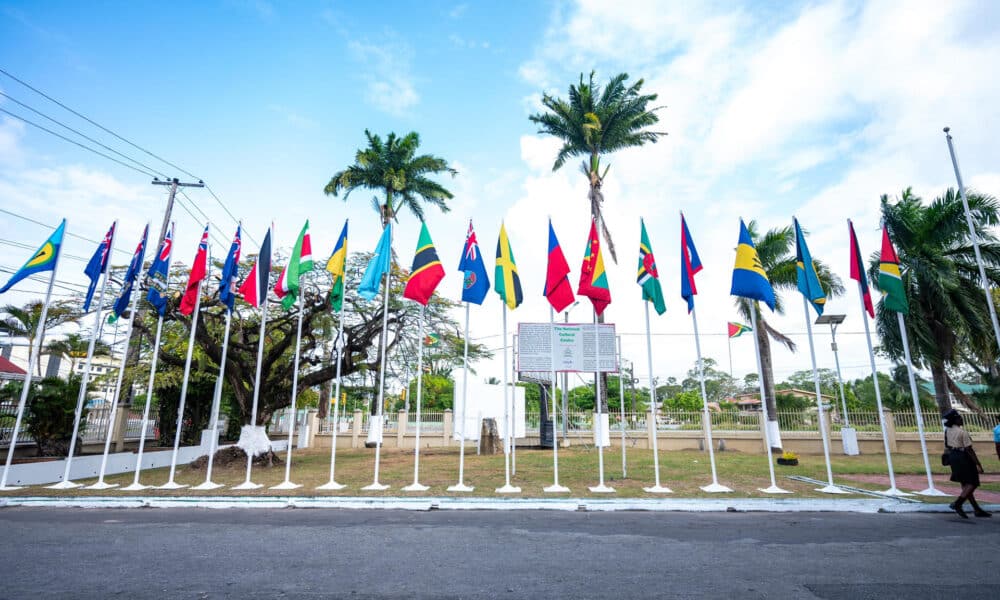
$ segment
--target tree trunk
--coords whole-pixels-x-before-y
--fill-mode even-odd
[[[935,389],[935,398],[939,412],[942,415],[952,408],[948,390],[947,377],[944,364],[938,360],[930,363],[933,384]]]
[[[761,318],[758,318],[758,326],[755,332],[760,348],[761,368],[765,393],[765,397],[762,401],[766,404],[769,421],[777,424],[778,420],[776,401],[776,396],[770,342],[766,329]],[[782,450],[780,438],[772,441],[772,450],[780,452]],[[757,307],[751,307],[753,311]]]
[[[332,380],[328,380],[320,385],[320,397],[317,412],[317,420],[326,420],[328,416],[330,405],[331,407],[332,387]]]

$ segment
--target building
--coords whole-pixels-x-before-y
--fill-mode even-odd
[[[738,394],[728,402],[735,404],[740,411],[760,411],[760,394],[757,392],[746,392],[748,393]],[[776,390],[777,394],[791,396],[815,402],[815,391],[811,391],[791,388],[793,389],[780,389]],[[821,398],[825,407],[829,407],[835,398],[825,394],[821,394]]]

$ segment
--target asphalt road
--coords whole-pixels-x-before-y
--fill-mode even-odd
[[[962,520],[950,515],[931,514],[751,513],[617,513],[300,510],[116,509],[79,510],[8,508],[0,510],[0,598],[238,598],[242,600],[262,598],[601,598],[946,598],[1000,598],[1000,518]]]

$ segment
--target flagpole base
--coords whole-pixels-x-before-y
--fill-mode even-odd
[[[906,492],[894,487],[892,487],[880,493],[888,496],[899,497],[909,497],[915,495],[912,493]]]
[[[821,488],[815,489],[815,491],[828,494],[848,494],[851,493],[837,486],[833,485],[828,485]]]
[[[935,488],[931,487],[915,493],[920,496],[937,497],[949,497],[950,495]]]
[[[366,491],[383,491],[390,488],[390,486],[386,484],[382,484],[376,481],[368,485],[361,488],[361,490]]]
[[[84,489],[99,490],[104,490],[113,488],[118,487],[118,484],[109,483],[101,481],[99,481],[89,486],[85,486]]]
[[[450,492],[472,492],[475,488],[471,486],[468,486],[463,483],[459,483],[448,487],[446,490]]]
[[[233,487],[230,489],[237,490],[254,490],[263,487],[263,484],[254,483],[250,481],[247,481],[243,483]]]
[[[82,485],[68,480],[64,481],[45,487],[48,489],[61,490],[68,489],[72,489],[82,487]]]
[[[408,492],[418,492],[427,491],[430,487],[419,483],[416,480],[415,482],[405,487],[401,488],[401,491]]]
[[[588,488],[590,492],[595,493],[615,493],[616,490],[612,487],[604,485],[605,484],[601,484],[596,486],[592,486]]]
[[[268,489],[279,490],[291,490],[295,489],[302,487],[301,484],[297,484],[287,480],[279,484],[271,487]]]
[[[569,488],[558,484],[554,484],[543,488],[543,492],[548,493],[566,493],[571,492]]]
[[[759,491],[768,494],[792,494],[793,492],[785,490],[781,488],[776,485],[773,485],[767,488],[758,488]]]
[[[207,481],[190,489],[195,490],[212,490],[224,487],[226,487],[222,484],[216,483],[209,481]]]
[[[185,484],[180,484],[174,481],[169,481],[165,484],[158,486],[154,486],[158,489],[167,489],[165,490],[178,489],[189,487]]]
[[[123,491],[141,491],[150,488],[151,486],[140,484],[138,483],[134,483],[120,489]]]
[[[505,484],[504,486],[495,489],[495,493],[505,494],[510,493],[521,493],[521,487],[513,486],[509,484]]]
[[[706,493],[731,493],[734,491],[732,489],[726,486],[722,485],[718,483],[713,483],[699,488]]]
[[[24,486],[2,486],[4,487],[0,487],[0,492],[11,491],[15,491],[23,489]]]
[[[643,490],[648,493],[659,494],[669,494],[674,492],[669,488],[658,484],[650,487],[644,487]]]
[[[334,491],[343,489],[348,486],[344,484],[339,483],[333,480],[316,488],[318,490],[327,490]]]

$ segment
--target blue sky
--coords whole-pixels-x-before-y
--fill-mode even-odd
[[[724,322],[735,317],[728,291],[739,217],[756,218],[763,227],[788,226],[794,213],[810,233],[810,248],[847,282],[846,218],[856,219],[863,251],[877,248],[878,196],[911,186],[928,199],[954,183],[941,126],[952,125],[967,181],[985,192],[1000,194],[998,155],[1000,84],[991,77],[1000,54],[996,5],[986,2],[675,3],[628,2],[492,3],[231,2],[163,3],[0,2],[0,66],[95,120],[206,180],[257,240],[273,218],[279,246],[291,246],[304,218],[311,218],[315,253],[328,254],[344,218],[352,218],[352,249],[372,249],[379,231],[365,192],[345,203],[321,194],[329,175],[350,163],[367,127],[376,133],[419,131],[423,150],[452,160],[460,175],[443,181],[456,195],[451,214],[429,213],[428,224],[449,272],[441,291],[457,298],[461,279],[454,272],[468,218],[473,217],[485,255],[491,256],[501,219],[506,222],[527,296],[512,322],[547,320],[547,306],[538,293],[544,276],[545,214],[551,215],[576,278],[586,232],[586,183],[574,165],[551,173],[557,143],[537,135],[528,120],[544,91],[562,95],[580,73],[596,69],[600,81],[621,70],[646,80],[646,89],[660,94],[661,129],[671,134],[658,144],[613,155],[606,190],[608,219],[620,253],[618,266],[609,266],[614,301],[607,314],[625,335],[625,353],[645,379],[641,310],[634,269],[640,215],[646,218],[670,310],[655,322],[655,376],[682,376],[694,361],[692,329],[678,297],[678,210],[684,210],[705,264],[698,286],[705,354],[727,364]],[[54,224],[67,215],[70,231],[96,240],[115,216],[123,221],[120,247],[133,247],[142,223],[161,219],[165,193],[147,178],[0,114],[0,207]],[[102,133],[0,75],[0,90],[170,175],[183,175]],[[841,342],[846,376],[864,376],[866,365],[856,298],[850,285],[848,296],[830,301],[829,310],[849,314]],[[808,367],[802,310],[789,298],[789,312],[774,322],[804,344],[798,354],[775,349],[777,378]],[[500,303],[494,297],[473,313],[473,336],[499,346]],[[5,240],[35,246],[47,235],[43,228],[0,214]],[[202,225],[178,210],[177,259],[192,257]],[[233,224],[207,192],[189,193],[220,229],[219,240],[231,238]],[[419,232],[414,219],[403,216],[395,248],[407,258]],[[745,337],[733,346],[737,377],[754,369],[752,349]],[[27,251],[0,243],[0,265],[19,266]],[[65,260],[58,277],[80,282],[83,263]],[[19,303],[43,286],[35,281],[2,301]],[[89,257],[92,246],[72,237],[66,252]],[[819,366],[833,366],[827,339],[819,339]],[[0,96],[0,108],[37,120],[41,119]],[[480,372],[499,376],[499,357]],[[572,320],[589,320],[585,310],[577,308]]]

